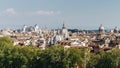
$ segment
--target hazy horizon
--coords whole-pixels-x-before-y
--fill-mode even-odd
[[[64,21],[66,23],[66,27],[69,28],[76,29],[98,29],[98,28],[102,23],[106,30],[107,29],[114,29],[114,27],[118,26],[119,29],[120,27],[120,13],[119,15],[120,9],[119,10],[120,5],[120,1],[118,0],[112,1],[114,0],[53,0],[32,0],[0,0],[0,28],[22,28],[22,24],[23,26],[24,24],[30,26],[34,26],[32,25],[37,24],[42,28],[46,26],[47,27],[52,29],[55,28],[61,28]]]

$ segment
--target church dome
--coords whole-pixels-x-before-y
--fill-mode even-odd
[[[63,40],[62,39],[60,35],[56,35],[53,40],[56,42],[59,41]]]
[[[114,30],[114,32],[118,32],[119,31],[118,27],[115,27]]]
[[[22,29],[23,32],[27,32],[26,31],[27,26],[25,24]]]
[[[64,38],[68,38],[69,34],[68,35],[68,30],[65,26],[65,23],[63,23],[62,30],[61,29],[61,34],[62,34]]]
[[[26,30],[27,32],[34,31],[34,27],[30,26],[31,27],[27,27]]]
[[[99,28],[99,32],[101,33],[105,32],[104,30],[104,26],[103,28],[102,23]]]
[[[40,27],[36,24],[34,27],[34,28],[36,32],[39,28]]]
[[[99,30],[104,30],[104,26],[103,28],[102,23],[99,28]]]

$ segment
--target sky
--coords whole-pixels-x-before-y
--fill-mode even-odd
[[[22,28],[23,25],[32,26],[33,26],[36,24],[37,24],[42,28],[46,27],[50,29],[59,28],[61,28],[63,23],[64,21],[65,23],[67,28],[76,29],[98,29],[101,23],[105,28],[106,29],[113,29],[117,26],[119,29],[120,27],[120,0],[0,0],[0,28]]]

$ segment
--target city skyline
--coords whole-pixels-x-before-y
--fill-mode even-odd
[[[57,1],[43,0],[23,0],[10,0],[12,1],[6,0],[0,0],[0,28],[19,28],[23,26],[24,24],[30,26],[35,25],[33,24],[37,24],[41,27],[43,27],[45,26],[52,29],[55,28],[61,28],[63,23],[63,21],[65,21],[67,28],[88,29],[98,29],[98,28],[102,23],[106,30],[107,29],[114,29],[114,27],[118,26],[119,29],[120,27],[120,18],[119,20],[120,14],[119,15],[120,10],[119,7],[120,7],[119,3],[120,1],[116,0],[117,1],[109,0],[105,0],[107,1],[101,0],[100,1],[94,0],[73,0],[61,0]]]

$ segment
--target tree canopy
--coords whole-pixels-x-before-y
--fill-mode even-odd
[[[64,49],[64,47],[60,46],[56,46],[48,47],[44,50],[40,50],[39,48],[30,46],[13,46],[12,40],[10,38],[6,37],[0,37],[0,68],[71,68],[79,66],[82,68],[120,68],[120,50],[116,48],[112,49],[111,52],[101,52],[98,54],[90,53],[89,50],[85,49],[80,49],[74,48]]]

